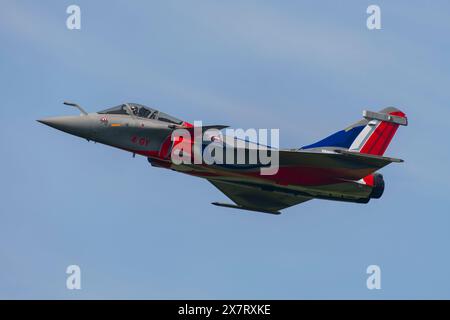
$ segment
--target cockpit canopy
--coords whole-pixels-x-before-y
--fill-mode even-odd
[[[130,112],[132,112],[134,116],[141,118],[145,118],[157,120],[175,124],[182,124],[183,121],[164,113],[152,108],[147,107],[140,104],[134,103],[127,103],[98,112],[100,114],[109,114],[126,115],[130,115]]]

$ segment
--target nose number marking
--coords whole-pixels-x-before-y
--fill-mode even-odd
[[[139,144],[141,146],[148,146],[149,142],[149,139],[143,137],[133,136],[132,135],[131,142],[134,144]]]

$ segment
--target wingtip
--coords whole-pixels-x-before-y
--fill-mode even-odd
[[[265,210],[253,208],[246,207],[238,205],[227,203],[215,202],[210,203],[216,206],[228,208],[245,210],[250,211],[266,213],[275,215],[279,215],[282,213],[278,211]]]

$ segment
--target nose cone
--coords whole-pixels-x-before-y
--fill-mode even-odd
[[[81,137],[86,138],[90,138],[93,133],[93,128],[92,123],[87,116],[64,116],[62,117],[55,117],[42,119],[37,121],[41,123],[64,132]]]

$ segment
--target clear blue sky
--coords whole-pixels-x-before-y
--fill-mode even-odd
[[[144,1],[2,1],[0,13],[0,120],[1,173],[0,196],[0,298],[257,298],[363,298],[450,298],[450,244],[449,175],[450,27],[448,1]],[[146,159],[58,132],[34,121],[44,117],[77,113],[62,104],[63,100],[77,101],[91,112],[128,101],[149,105],[186,120],[228,124],[234,127],[279,128],[282,147],[298,147],[315,141],[359,119],[363,109],[377,110],[390,105],[401,108],[410,118],[410,126],[400,129],[386,154],[407,160],[404,164],[394,164],[381,170],[387,183],[383,198],[364,205],[315,200],[285,210],[281,217],[214,207],[209,202],[227,199],[206,181],[149,166]],[[369,31],[366,27],[366,7],[375,2],[382,9],[382,31]],[[69,291],[65,287],[67,265],[78,264],[82,270],[82,291]],[[75,3],[82,8],[82,30],[66,30],[66,6]],[[371,291],[366,288],[366,266],[377,263],[382,269],[382,289]]]

